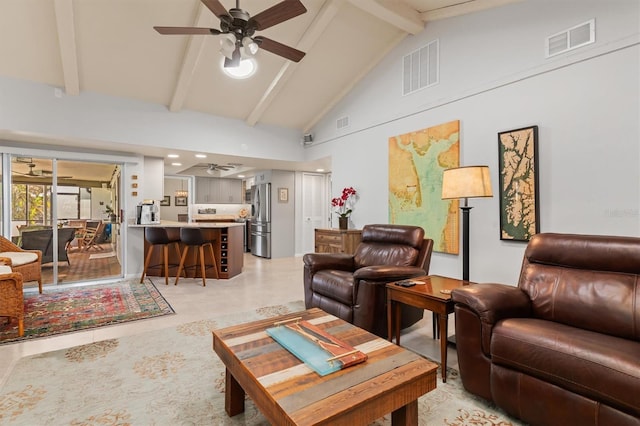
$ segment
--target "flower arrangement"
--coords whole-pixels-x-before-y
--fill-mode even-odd
[[[345,187],[342,191],[341,197],[336,197],[331,200],[331,205],[334,210],[339,216],[344,218],[348,217],[352,212],[352,207],[356,200],[357,192],[353,187]]]

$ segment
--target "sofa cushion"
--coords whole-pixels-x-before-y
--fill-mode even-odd
[[[350,306],[354,303],[354,296],[353,291],[354,281],[352,272],[337,270],[323,270],[316,273],[311,284],[313,292],[326,296]]]
[[[544,320],[527,318],[512,318],[500,321],[493,329],[491,344],[491,352],[492,362],[540,379],[556,385],[573,392],[622,410],[640,417],[640,343]]]
[[[0,265],[0,274],[8,274],[12,273],[12,271],[11,267],[4,265]]]
[[[23,265],[37,261],[38,257],[37,253],[27,252],[0,252],[0,257],[5,257],[11,259],[12,266],[19,266]]]
[[[415,266],[418,256],[419,250],[407,245],[396,244],[378,243],[373,242],[371,243],[361,243],[358,247],[354,257],[356,268],[378,265],[409,266]]]
[[[518,287],[528,294],[531,300],[534,317],[562,323],[580,328],[624,338],[640,341],[640,316],[636,313],[640,302],[640,286],[638,278],[640,274],[640,246],[638,238],[607,236],[591,236],[556,234],[537,234],[531,240],[526,249]]]

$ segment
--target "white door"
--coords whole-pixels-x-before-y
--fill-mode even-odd
[[[302,245],[303,253],[315,252],[314,233],[315,228],[324,228],[328,227],[328,203],[326,183],[327,182],[326,175],[320,174],[303,173],[302,178],[302,215],[303,219],[302,240]]]

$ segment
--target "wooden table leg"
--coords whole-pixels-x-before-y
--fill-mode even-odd
[[[448,319],[448,314],[438,314],[439,320],[440,339],[441,351],[441,360],[442,378],[443,382],[446,382],[447,351]]]
[[[392,417],[391,422],[392,426],[418,426],[418,407],[417,400],[414,400],[406,405],[392,412]]]
[[[225,410],[230,417],[231,417],[244,412],[244,408],[245,392],[227,368],[225,370]]]
[[[392,318],[393,312],[393,302],[389,296],[390,290],[387,290],[387,321],[388,341],[392,342],[393,336],[393,316]]]
[[[400,345],[400,339],[401,317],[401,303],[397,302],[395,302],[394,322],[395,330],[396,341],[396,345]]]

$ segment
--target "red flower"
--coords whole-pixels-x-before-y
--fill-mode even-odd
[[[348,217],[352,212],[351,206],[355,203],[357,195],[356,190],[352,187],[345,187],[342,191],[341,197],[336,197],[331,200],[331,205],[334,209],[337,214],[342,217]]]

